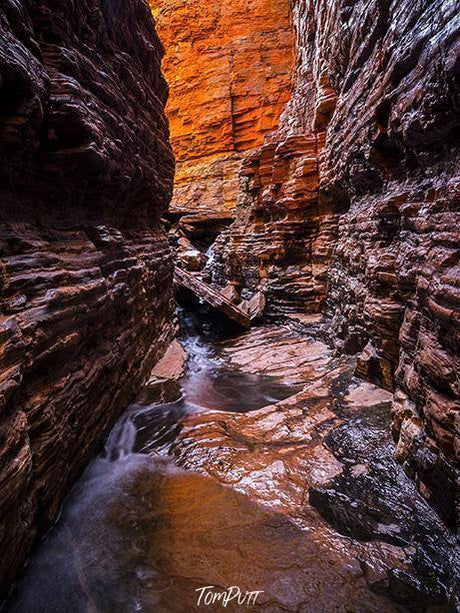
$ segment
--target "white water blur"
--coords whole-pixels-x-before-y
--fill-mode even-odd
[[[107,439],[103,452],[92,461],[69,495],[57,525],[31,557],[26,571],[6,609],[9,613],[40,613],[47,611],[58,613],[119,612],[156,611],[157,598],[170,578],[150,565],[148,540],[156,514],[155,485],[174,475],[185,474],[175,463],[169,452],[181,430],[184,418],[192,412],[214,410],[247,411],[275,401],[277,394],[284,398],[291,393],[290,387],[273,388],[273,383],[254,376],[232,372],[215,350],[210,328],[200,328],[194,317],[182,317],[182,343],[188,354],[187,372],[178,385],[175,399],[171,402],[147,402],[141,398],[130,406],[114,426]],[[98,600],[98,607],[94,609],[93,596]]]

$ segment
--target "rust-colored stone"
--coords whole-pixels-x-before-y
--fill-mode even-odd
[[[401,606],[410,610],[423,610],[430,606],[455,607],[457,567],[454,535],[449,533],[438,516],[414,490],[413,484],[395,460],[389,425],[392,393],[354,376],[355,357],[334,356],[325,343],[316,340],[317,330],[305,322],[301,336],[286,325],[266,326],[251,330],[240,337],[224,342],[224,354],[233,366],[245,372],[269,375],[277,380],[300,385],[302,390],[284,401],[244,414],[219,411],[194,412],[187,415],[173,449],[176,459],[181,465],[223,484],[233,495],[244,494],[246,499],[277,517],[290,520],[300,531],[301,539],[290,548],[301,553],[302,580],[297,584],[297,565],[281,571],[290,588],[271,593],[270,561],[261,584],[277,607],[300,611],[312,611],[312,601],[302,602],[303,594],[315,592],[315,609],[345,611],[363,610],[396,611]],[[187,546],[174,559],[187,559]],[[416,419],[405,426],[405,432],[417,427]],[[248,556],[248,574],[254,565],[252,557]],[[252,546],[255,558],[260,549]],[[431,571],[436,559],[437,572]]]
[[[290,94],[293,43],[288,0],[224,0],[220,2],[204,2],[200,0],[148,0],[156,18],[160,36],[167,50],[163,66],[170,88],[170,98],[167,111],[171,126],[171,139],[177,162],[173,208],[192,211],[199,209],[211,212],[234,210],[239,192],[238,173],[242,154],[262,144],[264,136],[277,127],[279,116]]]
[[[250,327],[251,318],[249,313],[235,305],[223,292],[219,292],[213,287],[205,283],[189,272],[178,267],[175,267],[175,282],[178,287],[188,290],[194,294],[199,300],[204,302],[238,324],[246,328]]]

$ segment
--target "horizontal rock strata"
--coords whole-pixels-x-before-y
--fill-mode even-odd
[[[278,314],[303,311],[318,312],[324,305],[327,283],[327,272],[337,225],[337,217],[328,203],[319,199],[319,183],[318,156],[323,147],[321,135],[291,135],[281,142],[269,141],[243,162],[241,174],[245,189],[241,198],[236,223],[226,232],[222,233],[214,246],[215,262],[213,269],[213,279],[221,285],[230,280],[246,298],[259,289],[266,295],[269,313]]]
[[[292,67],[293,41],[288,0],[224,0],[220,2],[203,2],[199,0],[148,0],[157,18],[159,35],[168,51],[163,67],[171,90],[167,111],[171,126],[171,139],[178,164],[172,208],[177,210],[195,212],[199,210],[212,212],[233,211],[239,191],[237,174],[242,154],[262,144],[265,135],[277,127],[280,113],[288,99]]]
[[[241,196],[236,221],[216,244],[214,281],[224,288],[231,281],[246,297],[260,289],[265,292],[269,312],[324,311],[331,319],[331,341],[338,351],[358,355],[357,373],[395,393],[393,431],[398,444],[398,458],[449,525],[456,522],[455,499],[459,492],[459,445],[460,268],[460,164],[458,142],[460,120],[458,111],[459,29],[458,5],[447,0],[351,2],[344,0],[308,2],[298,1],[292,6],[297,38],[297,71],[293,96],[282,116],[279,131],[245,161],[241,173]]]
[[[8,586],[35,538],[54,520],[63,498],[97,442],[140,386],[169,341],[172,303],[172,260],[159,217],[170,201],[174,164],[163,110],[168,90],[159,70],[163,51],[148,6],[143,0],[86,0],[70,5],[54,0],[27,3],[5,0],[0,15],[0,289],[0,517],[0,590]]]

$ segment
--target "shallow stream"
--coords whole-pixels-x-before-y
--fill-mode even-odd
[[[149,402],[150,390],[145,388],[136,403],[129,407],[112,429],[102,453],[92,461],[69,495],[56,526],[41,542],[32,556],[7,606],[8,612],[20,613],[50,612],[54,613],[162,611],[188,611],[194,608],[204,576],[214,585],[219,585],[219,562],[230,569],[234,565],[238,573],[246,573],[243,583],[247,582],[248,570],[241,566],[241,548],[249,548],[251,555],[271,556],[270,539],[265,540],[257,525],[269,515],[255,508],[244,497],[228,490],[210,478],[177,467],[170,452],[186,415],[194,412],[227,411],[247,412],[281,400],[293,394],[297,389],[264,377],[242,373],[230,368],[216,350],[216,343],[227,335],[203,320],[181,314],[181,343],[189,356],[185,374],[169,392],[170,402]],[[175,557],[181,558],[184,576],[174,576]],[[233,538],[235,551],[231,551]]]
[[[57,524],[35,549],[7,605],[7,613],[176,613],[207,610],[321,613],[455,611],[460,561],[455,540],[397,463],[390,428],[391,394],[355,378],[349,361],[330,359],[327,347],[276,326],[252,330],[241,338],[231,336],[208,318],[202,320],[182,313],[182,344],[189,356],[184,375],[177,381],[150,383],[114,426],[100,455],[94,458],[69,495]],[[259,370],[262,363],[276,366],[275,372],[302,375],[309,386],[281,406],[274,404],[297,393],[300,388],[236,369],[228,356],[229,347],[245,354],[249,371]],[[221,594],[232,596],[224,608]]]

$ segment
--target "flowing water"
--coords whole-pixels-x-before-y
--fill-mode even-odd
[[[244,586],[252,575],[254,587],[264,579],[248,566],[244,549],[263,559],[274,554],[273,547],[284,549],[292,542],[292,529],[287,521],[276,520],[286,524],[286,544],[275,525],[276,543],[266,539],[268,514],[254,507],[242,496],[234,493],[209,478],[177,467],[169,452],[180,431],[183,418],[191,412],[228,411],[246,412],[280,400],[294,393],[295,389],[268,379],[231,370],[215,350],[216,341],[223,336],[211,331],[210,325],[190,316],[182,316],[182,343],[189,356],[186,374],[173,391],[173,400],[165,403],[149,403],[147,390],[136,403],[129,407],[110,433],[103,452],[93,460],[68,497],[56,526],[42,541],[31,558],[6,608],[13,613],[59,612],[193,611],[197,588],[203,585],[221,585],[225,577]],[[236,542],[235,547],[227,546],[233,538]]]
[[[339,460],[342,468],[332,480],[308,491],[309,505],[300,505],[297,516],[276,512],[277,496],[289,495],[289,487],[305,478],[301,467],[290,470],[288,448],[276,443],[256,448],[249,437],[242,448],[246,456],[230,470],[225,462],[225,448],[213,447],[212,426],[230,412],[248,412],[293,395],[298,389],[258,376],[245,374],[232,369],[217,348],[225,337],[212,321],[182,315],[182,342],[189,356],[186,372],[180,381],[165,386],[148,386],[112,429],[102,453],[92,461],[69,495],[56,526],[37,547],[5,608],[8,613],[174,613],[208,610],[322,613],[429,611],[454,611],[455,582],[460,562],[451,536],[416,490],[413,483],[395,462],[387,409],[377,404],[352,415],[327,436],[327,446],[335,455],[319,466],[312,452],[310,474],[320,473]],[[263,506],[252,497],[224,485],[221,477],[256,483],[262,473],[267,480],[274,504]],[[201,457],[209,460],[209,474],[182,469],[175,459],[188,444],[199,445]],[[180,435],[186,418],[189,423],[209,423],[211,428],[191,439]],[[308,449],[325,450],[322,441],[311,436],[302,441],[307,459]],[[224,608],[222,600],[214,601],[214,594],[227,594],[233,598]],[[281,477],[287,490],[274,487]]]

